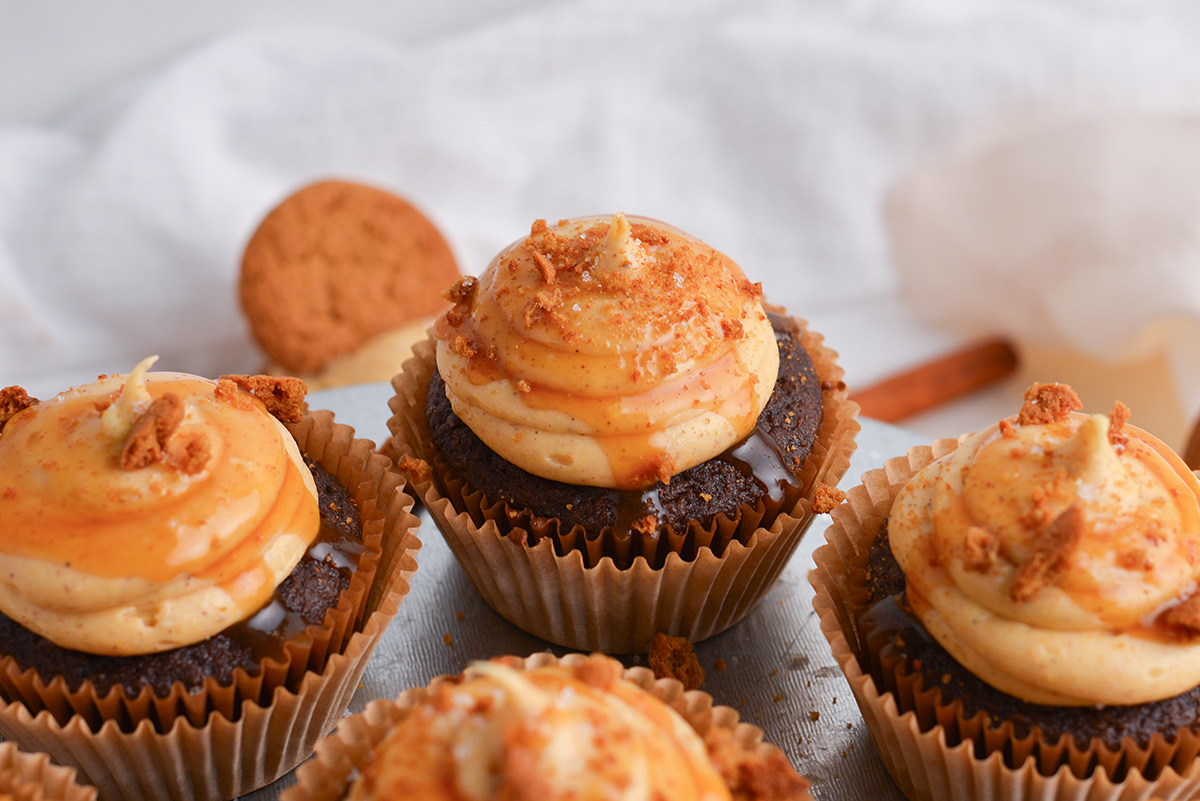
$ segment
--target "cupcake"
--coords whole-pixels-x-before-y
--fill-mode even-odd
[[[736,264],[700,241],[662,223],[620,215],[534,223],[530,235],[502,251],[479,278],[463,278],[448,292],[453,305],[395,380],[388,450],[408,473],[454,553],[484,598],[504,617],[540,637],[578,649],[641,653],[658,631],[698,641],[726,629],[752,609],[776,579],[811,520],[818,486],[836,483],[847,467],[858,426],[834,355],[804,323],[764,304],[760,285],[749,283]]]
[[[1127,422],[1129,410],[1118,402],[1110,414],[1084,415],[1076,394],[1064,385],[1033,385],[1019,414],[976,434],[915,449],[864,476],[834,517],[811,576],[821,623],[890,773],[909,798],[937,798],[1126,799],[1191,797],[1200,787],[1200,637],[1200,481],[1166,445]]]
[[[21,752],[12,743],[0,742],[0,798],[4,801],[95,801],[96,789],[82,786],[75,782],[75,770],[52,764],[45,754],[33,754]]]
[[[406,592],[418,547],[411,505],[388,461],[325,412],[306,412],[302,381],[233,375],[214,381],[176,373],[148,373],[150,358],[126,376],[107,376],[39,403],[14,386],[0,392],[0,735],[74,766],[108,798],[232,798],[273,781],[308,756],[314,744],[342,715],[371,653]]]
[[[459,677],[437,677],[425,688],[409,690],[393,701],[381,700],[343,722],[336,733],[318,746],[317,757],[298,770],[298,784],[284,793],[284,801],[375,801],[407,797],[446,801],[538,797],[547,801],[622,798],[631,801],[670,798],[704,801],[796,801],[809,798],[806,781],[796,773],[780,750],[761,741],[761,730],[738,721],[738,713],[727,707],[713,707],[710,695],[687,691],[675,680],[656,680],[646,668],[625,669],[609,657],[574,654],[559,660],[544,652],[523,660],[508,657],[473,665]]]

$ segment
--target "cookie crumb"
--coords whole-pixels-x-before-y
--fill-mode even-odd
[[[1172,627],[1189,638],[1194,638],[1200,634],[1200,592],[1190,596],[1177,605],[1163,612],[1160,617],[1163,622]]]
[[[308,390],[306,383],[301,379],[293,377],[283,377],[260,375],[242,375],[231,374],[220,376],[217,390],[221,389],[220,382],[229,381],[242,390],[252,395],[264,404],[268,412],[281,421],[287,423],[295,423],[300,421],[305,407],[304,401]],[[222,397],[228,394],[219,392],[217,396]]]
[[[999,540],[993,533],[983,526],[970,526],[966,532],[962,559],[964,568],[969,571],[982,573],[991,570],[995,564],[999,551]]]
[[[126,439],[119,458],[120,467],[124,470],[137,470],[163,460],[167,443],[183,420],[185,409],[183,401],[177,394],[168,392],[154,400],[136,422]]]
[[[727,666],[726,662],[722,658],[717,658],[714,664],[714,669],[720,672],[724,671]]]
[[[400,472],[405,473],[413,484],[419,484],[424,483],[430,480],[432,476],[432,468],[429,463],[422,459],[416,458],[408,454],[403,454],[395,466]]]
[[[835,487],[820,482],[816,489],[812,509],[815,514],[826,514],[830,512],[843,502],[846,497],[846,493]]]
[[[532,255],[546,285],[554,285],[556,277],[556,272],[555,268],[549,259],[545,255],[540,252],[535,250]]]
[[[453,636],[449,633],[445,633],[443,636],[444,643],[446,647],[453,647]]]
[[[1024,394],[1024,403],[1017,417],[1017,425],[1054,423],[1066,419],[1070,412],[1082,409],[1082,404],[1077,394],[1069,385],[1056,383],[1042,384],[1034,382]]]
[[[2,430],[7,422],[18,413],[38,403],[38,399],[30,397],[24,388],[15,385],[0,389],[0,430]]]
[[[1021,603],[1034,600],[1046,586],[1053,584],[1068,566],[1070,557],[1081,539],[1086,523],[1082,509],[1078,504],[1072,504],[1069,508],[1052,521],[1039,535],[1033,553],[1019,566],[1010,589],[1010,595],[1015,602]]]
[[[465,613],[461,610],[456,610],[456,617],[457,621],[462,622],[465,618]]]
[[[1123,428],[1130,416],[1130,410],[1128,406],[1118,400],[1114,404],[1109,416],[1110,424],[1108,434],[1109,443],[1115,448],[1122,448],[1128,444],[1128,438],[1123,432]]]
[[[656,516],[652,515],[647,515],[630,525],[631,529],[645,535],[649,535],[655,532],[658,527],[658,520]]]
[[[648,653],[648,665],[657,678],[674,678],[680,681],[686,690],[696,690],[702,685],[705,675],[691,644],[684,638],[671,636],[660,632],[650,641]]]
[[[815,722],[819,720],[820,716],[819,711],[815,710],[811,710],[809,714],[810,721]]]

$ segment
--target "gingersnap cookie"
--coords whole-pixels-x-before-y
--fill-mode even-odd
[[[342,181],[327,181],[305,187],[290,196],[268,214],[248,242],[242,261],[240,301],[256,341],[275,362],[295,374],[312,373],[378,335],[438,311],[446,305],[439,293],[457,279],[459,272],[449,245],[431,221],[406,201],[380,189]]]

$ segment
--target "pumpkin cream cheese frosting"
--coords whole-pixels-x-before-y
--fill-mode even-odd
[[[65,648],[110,656],[154,653],[201,641],[258,611],[316,538],[320,524],[313,479],[290,433],[235,376],[216,381],[175,373],[147,373],[152,357],[125,376],[104,377],[41,402],[5,395],[9,412],[0,418],[0,611],[30,630]]]
[[[462,278],[449,293],[456,306],[438,322],[436,359],[454,412],[496,453],[534,475],[567,483],[619,489],[640,489],[712,458],[751,432],[774,387],[779,368],[779,355],[772,326],[764,310],[760,285],[750,283],[733,261],[693,237],[658,221],[619,215],[534,223],[530,235],[501,252],[479,279]]]
[[[1200,684],[1200,623],[1200,483],[1179,457],[1155,437],[1125,422],[1129,411],[1118,402],[1111,415],[1084,415],[1075,393],[1063,385],[1034,385],[1020,414],[965,439],[956,451],[919,471],[902,489],[887,520],[891,549],[905,576],[908,604],[934,638],[967,669],[999,690],[1032,703],[1063,706],[1130,705],[1168,699]]]
[[[349,801],[371,801],[410,797],[441,801],[485,801],[502,798],[572,799],[576,801],[651,801],[667,797],[703,801],[729,800],[732,793],[695,730],[669,706],[630,682],[619,681],[620,666],[593,664],[581,672],[550,666],[521,672],[496,661],[474,665],[474,677],[457,684],[447,683],[404,718],[378,747],[348,795]],[[792,779],[802,790],[803,780]]]

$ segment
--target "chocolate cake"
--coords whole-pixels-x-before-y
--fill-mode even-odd
[[[431,378],[426,408],[431,438],[450,467],[490,500],[507,502],[513,509],[527,509],[536,517],[561,520],[566,529],[581,526],[590,538],[598,537],[602,531],[629,527],[649,515],[655,517],[659,528],[668,527],[682,531],[694,520],[707,527],[718,515],[735,515],[740,506],[754,506],[768,494],[792,502],[804,491],[794,481],[812,447],[822,420],[822,388],[811,358],[800,342],[801,334],[790,319],[769,313],[780,356],[780,369],[773,391],[750,436],[715,457],[644,490],[626,491],[563,483],[533,475],[501,458],[483,443],[452,411],[441,375],[435,370]]]
[[[284,657],[285,642],[301,633],[307,625],[321,625],[328,610],[337,606],[341,593],[346,590],[363,549],[360,515],[349,492],[335,477],[306,456],[304,460],[312,473],[317,488],[321,523],[319,534],[288,578],[277,587],[271,601],[252,617],[198,643],[158,653],[134,656],[105,656],[64,649],[0,614],[0,649],[26,669],[34,668],[45,681],[61,676],[72,691],[89,679],[102,696],[115,687],[122,687],[129,696],[135,696],[148,686],[160,697],[166,696],[177,681],[190,692],[199,692],[208,676],[228,685],[238,668],[253,673],[265,659]]]
[[[863,670],[870,673],[882,690],[895,691],[897,671],[921,674],[921,689],[941,693],[941,705],[962,704],[964,716],[987,715],[995,726],[1011,722],[1017,737],[1025,737],[1035,728],[1042,730],[1047,743],[1059,742],[1063,736],[1073,736],[1080,749],[1085,749],[1088,742],[1095,738],[1116,750],[1127,737],[1144,748],[1155,734],[1177,731],[1181,728],[1200,729],[1200,687],[1164,700],[1131,706],[1086,707],[1051,706],[1028,703],[1002,692],[976,677],[946,652],[909,611],[904,600],[905,578],[890,549],[886,519],[870,551],[866,582],[867,602],[859,611],[858,628],[860,641],[859,660]],[[864,654],[877,654],[873,664]],[[886,638],[888,643],[880,645],[880,638]]]

